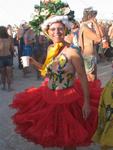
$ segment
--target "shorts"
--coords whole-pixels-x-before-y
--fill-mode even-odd
[[[7,55],[9,56],[0,56],[0,68],[10,66],[14,65],[13,64],[13,60],[11,55]]]
[[[95,69],[96,64],[97,66],[97,60],[96,56],[91,55],[89,56],[83,56],[84,60],[85,69],[87,74],[90,73],[92,73]]]

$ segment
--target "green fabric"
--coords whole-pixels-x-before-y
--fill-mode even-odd
[[[93,137],[93,141],[102,145],[111,146],[113,146],[113,77],[106,85],[103,91],[100,99],[99,110],[99,115],[98,126],[96,131]]]
[[[96,63],[96,57],[94,56],[83,56],[84,60],[84,62],[86,73],[92,73],[94,71]]]
[[[113,39],[110,39],[110,46],[113,47]]]

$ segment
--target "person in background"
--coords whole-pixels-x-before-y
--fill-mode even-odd
[[[71,29],[71,34],[73,35],[73,39],[72,46],[76,47],[74,48],[79,48],[79,39],[78,41],[79,37],[79,32],[80,26],[79,22],[75,20],[75,21],[72,22]]]
[[[99,20],[98,23],[99,27],[101,30],[103,34],[102,39],[100,42],[99,44],[98,42],[98,49],[99,61],[102,62],[100,61],[105,62],[107,59],[106,54],[107,54],[109,50],[109,46],[108,33],[107,29],[108,30],[107,28],[107,24],[105,23],[101,20]]]
[[[13,29],[11,25],[9,24],[7,27],[7,31],[10,36],[13,37]]]
[[[22,54],[22,56],[32,56],[33,55],[33,51],[35,40],[35,35],[33,31],[27,23],[25,26],[24,24],[24,33],[23,37],[24,41],[24,46]],[[23,67],[23,72],[25,78],[29,72],[30,72],[29,67],[25,67],[24,69]]]
[[[23,67],[21,62],[21,58],[23,51],[25,43],[24,42],[24,36],[23,38],[24,34],[24,25],[26,24],[25,20],[24,23],[22,20],[22,24],[21,22],[19,29],[18,27],[17,35],[18,47],[18,67],[19,69],[23,69]]]
[[[76,49],[78,52],[79,54],[80,52],[79,39],[79,30],[80,26],[78,21],[74,20],[73,20],[71,24],[71,28],[70,33],[65,36],[65,41],[66,41],[71,44],[71,47]]]
[[[97,79],[97,55],[96,44],[100,42],[102,38],[102,33],[100,29],[96,20],[97,11],[92,9],[93,8],[86,8],[85,10],[84,8],[83,15],[83,21],[80,26],[79,37],[79,44],[81,48],[81,52],[83,56],[84,60],[85,68],[88,80],[91,81],[95,81],[93,80]]]
[[[11,41],[12,45],[13,43],[12,49],[13,47],[13,50],[11,50],[12,61],[13,63],[14,52],[14,44],[13,33],[13,29],[11,25],[8,25],[7,28],[7,32]],[[12,72],[12,74],[13,74],[13,73]]]
[[[13,32],[14,30],[13,34],[14,48],[14,56],[18,56],[19,43],[17,38],[17,34],[19,29],[19,27],[15,25],[13,28]]]
[[[11,86],[12,80],[12,67],[13,63],[12,58],[12,54],[14,49],[13,44],[8,34],[7,29],[6,27],[2,26],[0,26],[0,64],[1,74],[2,90],[6,90],[6,85],[8,90],[8,91],[12,91],[13,90]]]
[[[80,56],[74,48],[70,47],[70,44],[66,42],[64,38],[66,29],[70,28],[69,23],[68,16],[60,16],[54,15],[45,20],[42,25],[42,31],[47,34],[53,42],[48,48],[46,58],[44,64],[37,62],[34,58],[30,57],[30,63],[40,70],[41,74],[45,79],[43,83],[37,88],[28,88],[24,91],[16,94],[10,106],[13,108],[17,109],[17,111],[13,117],[13,121],[16,126],[16,131],[28,140],[41,145],[44,147],[60,147],[66,150],[75,150],[77,146],[84,146],[88,145],[92,142],[91,139],[96,129],[97,125],[97,109],[98,101],[100,97],[101,88],[100,87],[99,81],[92,82],[88,83],[83,61]],[[78,74],[79,80],[74,77]]]
[[[110,80],[108,81],[103,90],[101,95],[100,100],[98,112],[98,124],[97,129],[92,139],[94,142],[101,145],[101,150],[111,150],[109,149],[113,148],[113,61],[112,63],[112,76]]]
[[[52,43],[50,39],[47,38],[44,34],[45,33],[40,33],[40,35],[36,35],[35,38],[36,39],[34,44],[33,53],[33,58],[37,61],[43,64],[46,58],[47,52],[47,47]],[[37,79],[42,79],[41,75],[39,70],[36,69],[37,75]]]
[[[110,54],[113,58],[113,22],[112,20],[111,25],[108,30],[108,34],[110,47],[110,51],[111,53]]]

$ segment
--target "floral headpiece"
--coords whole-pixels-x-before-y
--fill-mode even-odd
[[[33,16],[32,20],[29,22],[31,26],[37,34],[40,34],[40,32],[46,29],[48,25],[52,23],[53,22],[58,21],[62,21],[62,24],[63,22],[68,29],[70,27],[70,23],[73,19],[74,21],[74,11],[71,10],[68,4],[63,2],[60,0],[49,0],[46,2],[42,2],[41,0],[40,5],[35,5],[35,14]],[[50,16],[54,16],[55,17],[50,17]]]

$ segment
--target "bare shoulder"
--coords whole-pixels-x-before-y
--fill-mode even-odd
[[[86,32],[87,30],[91,30],[90,29],[86,23],[82,23],[80,27],[80,33]]]
[[[80,27],[81,28],[88,28],[88,27],[87,23],[83,22]]]
[[[78,49],[70,47],[69,46],[68,51],[70,54],[71,56],[71,54],[78,55],[77,50]]]
[[[68,49],[68,53],[71,58],[72,56],[75,57],[79,57],[79,55],[76,48],[73,48],[69,47]]]
[[[75,48],[70,48],[68,49],[69,55],[69,57],[73,65],[73,66],[78,67],[79,66],[83,66],[83,61],[82,57],[77,51]]]

